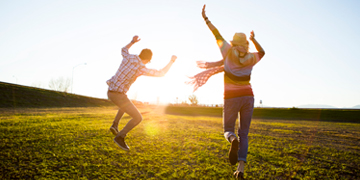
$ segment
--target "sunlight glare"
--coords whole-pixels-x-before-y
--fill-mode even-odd
[[[144,129],[146,134],[150,136],[154,136],[158,135],[162,132],[163,132],[167,129],[167,125],[168,121],[166,119],[164,120],[157,120],[148,122],[145,124],[143,125],[145,126]]]
[[[223,41],[221,40],[217,40],[217,43],[219,47],[222,47],[223,43]]]

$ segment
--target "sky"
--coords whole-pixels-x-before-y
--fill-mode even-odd
[[[130,42],[135,34],[142,39],[130,48],[130,54],[139,54],[142,49],[149,48],[154,53],[148,68],[161,69],[169,62],[172,55],[179,57],[164,77],[139,77],[129,90],[128,97],[140,101],[155,103],[179,103],[187,100],[190,95],[195,94],[201,104],[223,104],[223,74],[218,74],[210,78],[206,85],[194,92],[192,87],[184,83],[192,76],[202,71],[196,67],[196,60],[217,61],[222,58],[214,37],[201,16],[202,7],[206,3],[206,15],[227,41],[231,40],[235,32],[243,32],[248,35],[254,30],[256,38],[266,52],[265,56],[253,69],[251,82],[255,98],[255,106],[259,106],[260,99],[264,106],[277,107],[299,107],[307,104],[326,105],[342,108],[360,105],[360,61],[358,53],[360,52],[360,1],[342,0],[303,0],[299,1],[277,0],[231,0],[227,1],[209,0],[131,0],[84,1],[56,0],[49,1],[43,0],[0,0],[0,81],[49,89],[49,82],[60,77],[72,80],[72,93],[99,98],[107,98],[107,86],[106,81],[114,75],[122,60],[121,48]],[[249,51],[257,51],[252,44]]]

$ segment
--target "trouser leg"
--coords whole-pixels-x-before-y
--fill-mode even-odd
[[[224,137],[225,137],[227,141],[231,143],[230,139],[228,139],[232,136],[235,136],[236,138],[235,130],[235,126],[236,120],[238,116],[239,108],[235,99],[236,98],[232,98],[230,99],[224,99],[223,119]]]
[[[118,136],[120,136],[124,138],[128,132],[138,125],[142,120],[142,116],[141,114],[135,106],[131,103],[131,104],[124,108],[124,111],[132,117],[132,118],[125,126],[122,130],[121,129],[117,135]]]
[[[118,128],[119,122],[120,120],[123,116],[125,112],[121,109],[119,109],[116,116],[115,117],[114,122],[113,120],[113,125],[112,126],[116,128]]]
[[[142,117],[140,113],[133,103],[129,100],[126,94],[122,94],[113,92],[108,92],[108,96],[111,101],[120,108],[115,118],[114,122],[115,124],[119,122],[124,113],[126,113],[132,117],[132,118],[125,126],[117,135],[118,136],[125,137],[127,133],[142,121]]]
[[[247,97],[242,97],[241,102],[242,105],[240,111],[240,120],[238,132],[239,141],[238,158],[239,161],[246,161],[248,150],[248,135],[252,117],[254,105],[254,98],[250,96],[245,96]]]

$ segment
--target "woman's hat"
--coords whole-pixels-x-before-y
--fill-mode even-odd
[[[233,40],[229,42],[231,42],[233,46],[248,46],[248,42],[245,34],[243,33],[235,33],[233,37]]]

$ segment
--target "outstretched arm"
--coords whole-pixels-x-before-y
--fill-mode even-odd
[[[250,34],[250,35],[249,39],[254,43],[255,47],[259,53],[260,58],[261,58],[265,55],[265,51],[264,50],[261,46],[257,41],[255,38],[255,35],[253,30]]]
[[[170,62],[162,69],[161,70],[149,69],[145,68],[144,66],[144,68],[140,70],[140,75],[153,76],[157,77],[161,77],[163,76],[168,72],[170,68],[177,58],[174,54],[171,58]]]
[[[217,41],[217,43],[221,51],[223,58],[225,58],[227,54],[228,51],[230,50],[231,46],[230,44],[226,42],[219,32],[217,28],[213,25],[206,15],[205,10],[206,5],[204,5],[202,11],[202,16],[204,19],[207,25],[212,32],[215,37]]]
[[[216,28],[211,22],[206,15],[205,10],[206,5],[204,5],[202,11],[202,16],[204,19],[207,25],[211,31],[217,30],[216,29]]]

